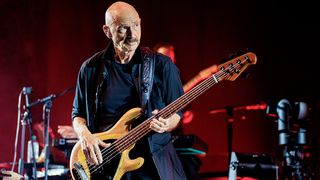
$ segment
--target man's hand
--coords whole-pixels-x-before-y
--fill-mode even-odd
[[[180,117],[178,114],[173,114],[172,116],[166,119],[165,119],[161,117],[157,119],[155,118],[151,121],[150,126],[150,128],[154,131],[159,133],[170,132],[176,128],[181,118]],[[155,110],[151,113],[154,114],[154,115],[158,113],[158,110]]]
[[[90,164],[95,164],[97,165],[102,163],[103,162],[103,158],[100,150],[99,145],[106,148],[110,146],[110,143],[107,144],[102,141],[88,131],[88,132],[85,133],[80,137],[79,138],[83,152],[87,159]]]
[[[85,119],[79,117],[75,117],[77,118],[74,118],[73,123],[74,129],[77,134],[79,138],[82,150],[87,159],[90,164],[95,164],[97,165],[102,163],[103,162],[103,158],[100,150],[99,145],[106,148],[110,146],[110,143],[105,143],[101,140],[99,139],[89,131],[85,123]]]

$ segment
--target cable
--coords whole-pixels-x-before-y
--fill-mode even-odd
[[[16,162],[17,151],[18,137],[20,128],[20,124],[21,110],[21,98],[23,90],[21,90],[19,94],[18,101],[18,112],[17,121],[16,134],[15,138],[14,151],[14,155],[13,162],[12,166],[11,171],[14,171],[14,169]]]

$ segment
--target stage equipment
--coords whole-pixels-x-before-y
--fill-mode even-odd
[[[264,102],[260,102],[262,103],[246,105],[231,106],[227,106],[222,108],[218,108],[210,109],[209,112],[210,114],[225,113],[226,113],[227,131],[228,152],[228,162],[230,162],[232,149],[233,137],[233,126],[234,118],[233,116],[235,111],[244,111],[242,110],[249,111],[264,110],[267,108],[267,104]]]
[[[246,154],[242,153],[232,152],[231,154],[231,158],[229,166],[229,169],[228,180],[236,180],[238,176],[239,177],[247,177],[256,178],[260,180],[265,180],[269,179],[278,180],[278,166],[273,162],[272,158],[267,155],[263,154]]]
[[[30,95],[32,91],[32,87],[23,87],[22,92],[24,96],[25,94],[25,103],[24,108],[25,112],[23,114],[21,122],[22,127],[21,140],[21,149],[18,169],[20,175],[23,175],[24,171],[24,157],[25,135],[25,128],[26,124],[29,124],[30,136],[31,137],[35,134],[33,132],[32,125],[31,108],[37,105],[42,104],[43,104],[43,118],[45,127],[44,129],[45,133],[45,137],[44,148],[45,149],[44,172],[45,172],[44,179],[48,180],[48,176],[47,171],[48,173],[49,159],[50,154],[49,145],[49,132],[50,116],[50,112],[52,105],[52,100],[65,94],[70,91],[74,89],[74,87],[69,88],[57,94],[52,94],[48,96],[30,103],[29,96]],[[33,171],[32,175],[33,179],[37,179],[37,169],[36,160],[33,160],[32,165],[33,163],[32,173]],[[33,157],[35,157],[35,155],[33,143],[33,139],[32,138],[30,138]]]
[[[309,178],[312,176],[307,170],[306,164],[304,164],[305,153],[304,151],[307,144],[307,135],[308,113],[309,109],[307,103],[303,102],[299,102],[291,103],[287,99],[283,99],[279,101],[277,106],[278,124],[279,142],[279,146],[283,149],[282,156],[282,174],[283,178],[302,180],[302,179]]]

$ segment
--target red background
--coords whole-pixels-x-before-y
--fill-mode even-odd
[[[187,81],[207,66],[218,63],[230,54],[247,48],[258,56],[257,65],[248,67],[249,78],[240,78],[233,82],[222,82],[214,87],[194,101],[191,106],[195,114],[195,119],[184,127],[187,133],[195,134],[209,144],[208,154],[204,157],[201,172],[219,172],[228,170],[227,153],[227,133],[226,114],[209,114],[210,109],[259,103],[263,101],[277,102],[280,98],[287,98],[293,101],[306,101],[315,113],[319,97],[317,59],[317,49],[319,26],[318,16],[314,4],[304,3],[247,0],[243,1],[223,1],[195,0],[186,1],[159,0],[155,1],[129,1],[138,11],[142,20],[142,45],[151,47],[162,40],[175,44],[177,63],[183,79]],[[66,89],[75,86],[77,73],[82,62],[96,52],[105,48],[108,41],[102,31],[105,10],[113,2],[98,0],[94,1],[58,0],[45,1],[35,0],[22,0],[18,1],[2,0],[0,4],[0,96],[0,112],[1,118],[0,135],[1,149],[0,162],[11,162],[13,158],[14,141],[17,122],[18,94],[25,85],[34,88],[30,99],[35,100]],[[264,111],[238,111],[234,113],[233,134],[233,151],[252,153],[266,153],[276,157],[278,152],[277,125],[274,121],[266,117]],[[57,124],[70,125],[73,91],[53,100],[50,124],[56,136]],[[311,117],[313,125],[310,131],[309,140],[317,144],[318,117]],[[32,109],[33,122],[41,122],[41,105]]]

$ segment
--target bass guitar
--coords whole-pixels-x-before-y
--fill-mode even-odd
[[[228,80],[233,81],[250,65],[256,64],[257,58],[255,54],[251,52],[249,52],[228,61],[218,66],[218,71],[209,77],[205,79],[197,85],[161,110],[155,115],[145,120],[140,124],[134,128],[131,128],[131,123],[141,117],[141,108],[134,108],[126,112],[112,128],[104,132],[93,134],[101,140],[108,142],[112,141],[110,146],[107,148],[102,148],[101,151],[103,159],[102,163],[98,165],[91,165],[86,159],[79,142],[76,143],[72,150],[70,158],[70,171],[73,179],[79,180],[90,179],[102,179],[102,177],[112,177],[112,179],[118,180],[127,172],[135,170],[141,167],[145,160],[141,157],[134,159],[129,159],[129,153],[134,147],[136,142],[153,130],[150,129],[150,123],[153,118],[168,118],[185,107],[187,105],[214,85],[224,80]]]

